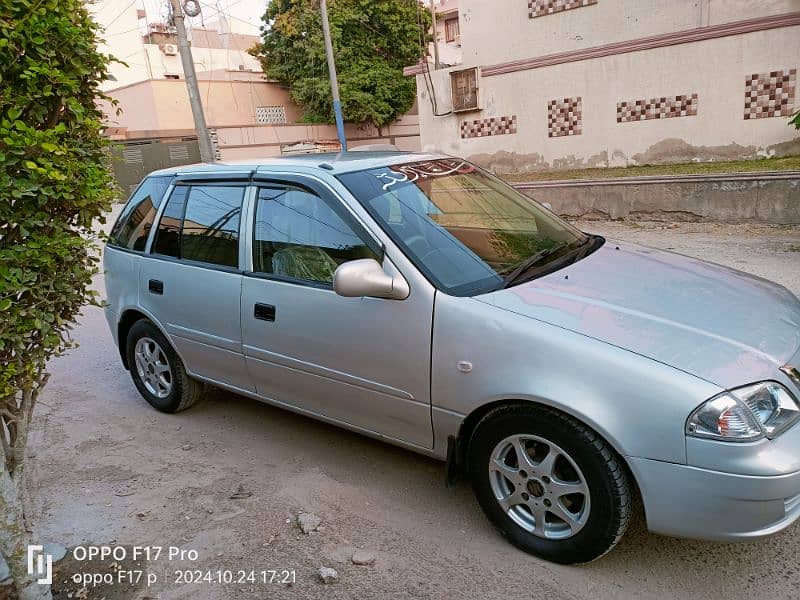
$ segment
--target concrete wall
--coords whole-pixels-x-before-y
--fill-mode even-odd
[[[737,174],[712,176],[662,177],[637,177],[612,180],[538,182],[514,186],[541,203],[549,203],[553,211],[565,217],[588,219],[616,219],[693,222],[705,221],[726,222],[758,222],[776,224],[800,224],[800,172],[775,174]]]
[[[571,57],[571,61],[491,75],[491,67],[504,63],[620,42],[743,20],[800,11],[800,0],[698,0],[681,2],[601,0],[596,4],[529,19],[527,1],[513,0],[500,12],[491,2],[461,0],[461,34],[465,66],[479,66],[490,73],[481,79],[482,111],[435,116],[422,74],[417,76],[423,150],[437,150],[470,158],[503,173],[549,169],[736,159],[800,154],[800,134],[787,126],[788,116],[744,119],[745,81],[748,75],[795,71],[791,104],[800,108],[800,96],[796,92],[796,72],[800,70],[800,26],[787,26],[583,59]],[[685,116],[628,122],[617,122],[619,102],[682,97],[697,96],[693,111]],[[581,98],[579,127],[566,136],[553,136],[547,112],[550,101]],[[451,107],[449,69],[432,73],[439,113],[447,113]],[[478,137],[464,136],[463,130],[484,132]],[[786,83],[781,93],[789,97]]]
[[[337,133],[334,125],[320,124],[290,124],[292,125],[223,127],[216,128],[220,153],[222,160],[240,160],[280,156],[282,148],[304,141],[336,141]],[[418,116],[409,112],[388,127],[378,128],[369,124],[346,124],[345,129],[349,148],[372,144],[393,144],[402,150],[420,151]]]
[[[162,79],[145,81],[107,92],[109,96],[117,100],[123,111],[121,115],[115,116],[106,108],[109,125],[128,129],[128,137],[138,137],[137,132],[145,131],[194,129],[194,125],[185,80]],[[254,124],[256,120],[256,106],[285,106],[287,122],[293,122],[300,118],[300,110],[290,99],[288,90],[276,84],[266,82],[256,74],[239,74],[234,72],[228,74],[230,78],[208,79],[199,78],[198,82],[207,122],[211,127],[219,127]]]

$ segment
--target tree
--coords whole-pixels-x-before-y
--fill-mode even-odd
[[[345,121],[358,123],[370,121],[377,126],[387,125],[410,109],[414,102],[416,91],[414,78],[403,77],[403,67],[417,63],[424,54],[431,20],[427,9],[415,0],[334,0],[329,3],[329,18]],[[263,43],[253,49],[253,54],[261,60],[266,76],[289,86],[293,98],[304,110],[304,121],[333,123],[332,101],[318,3],[313,0],[270,0],[264,18]]]
[[[800,110],[796,111],[798,112],[795,112],[791,120],[789,122],[789,126],[794,125],[796,129],[800,130]]]
[[[107,143],[101,135],[101,114],[94,102],[102,96],[98,86],[106,76],[109,57],[96,52],[97,30],[82,0],[4,0],[0,5],[0,442],[0,551],[8,563],[20,598],[50,598],[49,586],[37,585],[26,571],[27,535],[23,507],[25,448],[37,398],[47,380],[46,361],[70,348],[69,330],[82,305],[97,302],[89,286],[96,269],[97,253],[92,241],[92,222],[108,209],[114,192],[108,162]]]

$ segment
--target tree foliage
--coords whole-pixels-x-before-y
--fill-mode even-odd
[[[800,110],[796,111],[798,112],[795,112],[791,120],[789,122],[789,126],[794,125],[796,129],[800,130]]]
[[[370,121],[378,126],[386,125],[410,109],[415,99],[415,79],[403,76],[403,67],[416,63],[424,53],[424,45],[431,20],[427,9],[415,0],[331,0],[328,5],[331,34],[345,121],[358,123]],[[330,123],[334,120],[319,6],[316,0],[271,0],[264,15],[263,44],[254,48],[254,53],[261,61],[267,77],[288,85],[294,100],[304,109],[306,121]]]
[[[98,85],[106,76],[109,58],[96,50],[97,29],[82,0],[6,0],[0,3],[0,441],[0,519],[0,548],[8,562],[22,597],[32,597],[24,566],[25,534],[21,516],[21,489],[27,433],[37,395],[46,380],[46,361],[69,347],[69,328],[82,306],[95,299],[90,287],[98,256],[92,242],[92,222],[109,208],[113,192],[106,142],[101,135],[101,113],[94,103],[101,95]]]

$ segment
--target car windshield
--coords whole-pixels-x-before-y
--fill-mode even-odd
[[[483,293],[518,283],[545,272],[567,255],[588,244],[587,236],[503,182],[465,161],[450,158],[395,165],[340,175],[339,179],[372,215],[389,235],[439,289],[452,295],[465,296]]]

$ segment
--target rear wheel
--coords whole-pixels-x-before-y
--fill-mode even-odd
[[[613,548],[626,529],[631,511],[630,486],[626,472],[615,452],[593,431],[570,417],[551,409],[519,405],[501,408],[488,414],[478,425],[469,446],[469,472],[478,501],[491,521],[514,545],[541,558],[564,564],[587,562],[598,558]]]
[[[133,381],[139,392],[153,407],[162,412],[175,413],[190,407],[199,399],[202,393],[202,384],[189,377],[182,362],[162,333],[150,321],[143,319],[135,323],[129,331],[126,345],[127,359]]]

